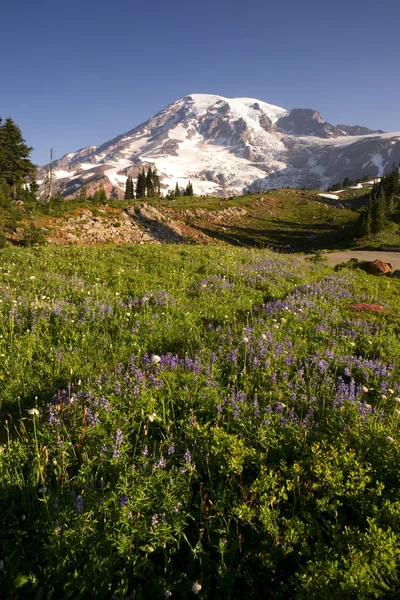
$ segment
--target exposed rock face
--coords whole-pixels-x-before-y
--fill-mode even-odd
[[[294,109],[290,111],[258,100],[246,98],[226,98],[210,95],[194,94],[185,97],[168,106],[143,124],[99,146],[92,146],[66,155],[52,164],[57,186],[66,197],[78,195],[81,188],[85,187],[90,195],[103,185],[107,193],[115,197],[122,197],[128,175],[136,179],[139,169],[150,166],[157,168],[163,192],[175,188],[176,181],[183,189],[191,180],[196,194],[228,195],[279,187],[311,187],[324,188],[346,177],[377,176],[392,169],[393,162],[400,163],[400,133],[386,134],[360,126],[332,125],[324,120],[317,111],[310,109]],[[38,171],[39,183],[44,184],[46,167]]]

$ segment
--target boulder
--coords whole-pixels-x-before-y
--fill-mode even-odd
[[[379,275],[387,275],[393,273],[394,269],[390,263],[386,263],[378,259],[377,260],[370,262],[365,263],[363,266],[364,269],[367,273]]]

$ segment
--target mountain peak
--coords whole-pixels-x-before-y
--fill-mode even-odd
[[[128,175],[135,178],[143,167],[151,166],[157,169],[164,193],[178,185],[184,189],[191,180],[196,194],[226,195],[277,187],[326,187],[347,176],[352,178],[364,175],[380,175],[395,162],[400,162],[400,135],[375,132],[363,127],[335,126],[328,123],[314,109],[285,109],[254,98],[229,98],[212,94],[189,94],[166,107],[143,124],[103,144],[86,148],[67,154],[52,164],[57,186],[65,196],[77,195],[81,187],[86,187],[89,194],[103,186],[110,195],[122,197]],[[47,172],[45,167],[39,171],[39,183],[43,183]]]

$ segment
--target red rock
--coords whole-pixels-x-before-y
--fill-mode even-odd
[[[394,269],[390,263],[386,263],[378,259],[372,262],[368,262],[363,265],[365,271],[371,274],[384,275],[388,274],[393,273]]]

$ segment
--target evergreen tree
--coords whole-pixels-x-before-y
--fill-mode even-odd
[[[107,198],[106,193],[103,187],[102,187],[94,193],[93,197],[93,201],[96,202],[106,203],[107,202]]]
[[[175,188],[174,196],[176,197],[180,197],[181,195],[180,189],[177,181]]]
[[[25,182],[27,178],[33,179],[36,168],[29,158],[32,148],[26,145],[19,128],[9,116],[4,123],[0,120],[0,183],[6,183],[10,188],[12,196],[15,197],[17,185]]]
[[[189,182],[185,190],[185,195],[188,196],[193,196],[193,187],[190,181]]]
[[[381,232],[385,225],[385,213],[386,205],[383,190],[379,188],[379,189],[371,201],[370,210],[371,225],[371,229],[372,233],[376,233]]]
[[[146,193],[146,176],[144,168],[143,168],[142,172],[139,172],[137,181],[136,190],[136,196],[137,198],[141,198],[145,197]]]
[[[127,181],[126,179],[125,190],[124,199],[128,200],[133,199],[134,199],[134,188],[133,181],[131,176],[128,176]]]
[[[146,187],[147,197],[153,197],[154,195],[154,191],[153,172],[150,166],[148,170],[146,178]]]
[[[358,219],[357,226],[357,237],[362,237],[369,236],[371,233],[371,216],[369,211],[368,210],[361,213]]]
[[[160,185],[160,179],[157,173],[157,171],[155,167],[153,170],[152,181],[153,179],[153,195],[157,196],[159,197],[161,192]]]

